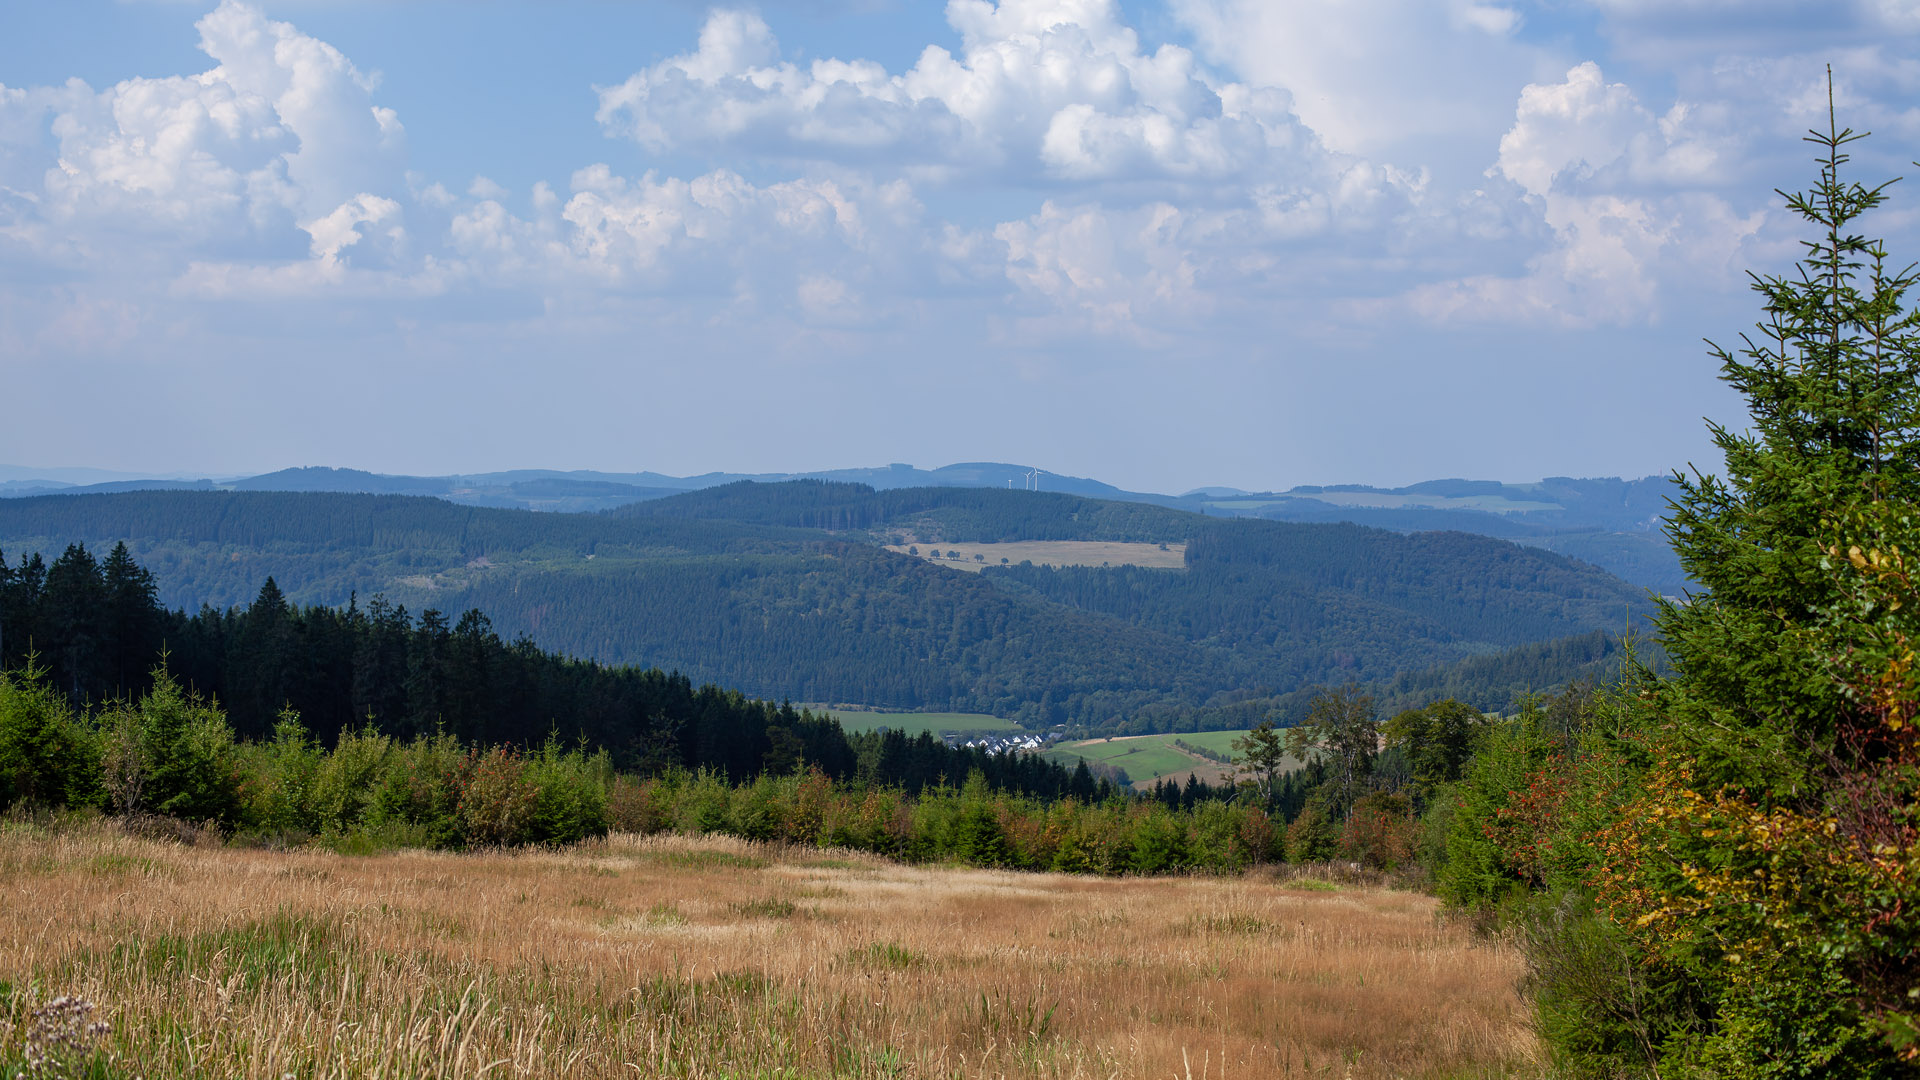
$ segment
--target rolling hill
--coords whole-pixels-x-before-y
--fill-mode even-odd
[[[1355,485],[1302,486],[1279,492],[1249,492],[1232,488],[1199,488],[1178,496],[1129,491],[1095,480],[1002,463],[968,462],[928,470],[906,465],[758,475],[715,473],[678,477],[651,472],[525,470],[446,476],[404,476],[326,467],[291,468],[251,477],[218,479],[145,478],[83,469],[34,470],[0,465],[0,499],[51,493],[88,494],[141,490],[280,491],[427,495],[466,505],[562,512],[597,512],[683,493],[753,481],[763,485],[800,480],[860,485],[878,490],[960,488],[1064,494],[1149,505],[1210,515],[1308,523],[1350,523],[1401,532],[1458,531],[1503,538],[1583,559],[1656,594],[1678,596],[1691,587],[1661,531],[1671,485],[1663,476],[1636,480],[1554,478],[1523,484],[1468,480],[1434,480],[1396,488]]]
[[[1273,709],[1296,710],[1312,684],[1353,680],[1379,683],[1576,635],[1623,630],[1645,595],[1598,569],[1551,553],[1459,532],[1406,535],[1360,527],[1223,519],[1140,503],[974,488],[876,490],[851,483],[747,483],[638,502],[609,515],[547,514],[459,505],[429,497],[301,492],[154,491],[0,499],[0,548],[14,557],[123,542],[156,574],[164,603],[190,608],[246,604],[269,574],[294,602],[334,605],[380,593],[413,609],[484,610],[502,633],[584,657],[669,668],[761,696],[884,707],[975,712],[1102,731],[1236,727]],[[1011,564],[965,573],[882,547],[903,540],[1185,542],[1184,569]],[[1483,679],[1477,691],[1502,697],[1511,692]]]

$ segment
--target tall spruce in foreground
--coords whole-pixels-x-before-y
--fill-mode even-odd
[[[1794,275],[1753,279],[1765,317],[1738,350],[1716,349],[1726,379],[1747,398],[1752,432],[1712,427],[1726,461],[1726,479],[1682,477],[1670,531],[1685,568],[1704,588],[1687,605],[1666,605],[1659,622],[1677,674],[1621,701],[1648,765],[1608,826],[1579,837],[1593,851],[1591,880],[1599,923],[1535,947],[1546,1029],[1577,1073],[1674,1077],[1887,1077],[1909,1075],[1920,1056],[1916,926],[1920,926],[1920,762],[1914,736],[1920,568],[1910,577],[1901,550],[1920,551],[1920,334],[1904,300],[1916,276],[1855,230],[1859,219],[1884,203],[1889,184],[1870,187],[1843,178],[1850,144],[1865,136],[1836,126],[1809,139],[1820,148],[1818,183],[1786,205],[1816,230]]]
[[[1753,427],[1749,433],[1710,423],[1715,443],[1725,456],[1727,478],[1676,476],[1680,489],[1669,532],[1684,567],[1704,593],[1685,606],[1666,603],[1659,619],[1665,645],[1699,718],[1701,763],[1715,778],[1793,798],[1832,740],[1844,696],[1799,637],[1837,596],[1838,583],[1822,566],[1825,522],[1839,509],[1862,500],[1913,504],[1920,495],[1920,387],[1914,313],[1903,311],[1904,295],[1916,280],[1910,268],[1892,272],[1884,246],[1853,231],[1859,218],[1883,203],[1892,181],[1871,187],[1841,179],[1849,145],[1866,135],[1830,126],[1808,139],[1822,148],[1819,182],[1808,192],[1783,196],[1790,211],[1819,229],[1792,276],[1754,277],[1753,289],[1764,299],[1764,318],[1736,351],[1714,347],[1726,381],[1746,397]]]

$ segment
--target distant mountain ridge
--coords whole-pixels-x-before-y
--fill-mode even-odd
[[[1044,492],[1146,504],[1213,515],[1308,523],[1348,522],[1399,532],[1450,530],[1497,537],[1583,559],[1653,592],[1677,597],[1689,586],[1661,531],[1670,484],[1664,477],[1579,479],[1555,477],[1528,484],[1456,479],[1434,480],[1392,489],[1360,485],[1303,485],[1279,492],[1251,492],[1225,487],[1196,488],[1181,496],[1129,491],[1097,480],[1004,463],[968,461],[927,470],[900,463],[879,467],[764,474],[710,473],[680,478],[653,472],[523,470],[433,477],[386,475],[350,469],[303,467],[237,479],[114,479],[92,483],[24,477],[32,470],[0,466],[0,498],[50,494],[81,494],[141,490],[282,491],[422,495],[473,506],[575,513],[607,511],[683,493],[750,481],[763,484],[805,480],[860,484],[881,491],[915,488],[969,488]],[[47,470],[48,474],[83,475],[88,470]]]

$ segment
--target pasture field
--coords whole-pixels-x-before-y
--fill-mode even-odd
[[[936,735],[948,731],[1019,731],[1024,729],[1014,721],[986,714],[960,713],[878,712],[815,705],[807,707],[814,711],[831,713],[848,733],[865,733],[885,726],[913,736],[925,730]]]
[[[1111,879],[906,866],[847,852],[776,848],[723,839],[614,837],[569,848],[457,854],[404,851],[370,855],[243,849],[132,836],[110,822],[54,827],[15,820],[0,826],[0,1069],[17,1070],[40,1009],[60,994],[81,997],[112,1030],[75,1039],[115,1061],[75,1075],[501,1078],[1070,1078],[1489,1077],[1536,1075],[1543,1066],[1517,989],[1525,965],[1515,948],[1440,918],[1433,898],[1275,872],[1238,878]]]
[[[1149,543],[1078,541],[1015,541],[996,543],[953,543],[888,545],[887,550],[909,555],[917,547],[921,559],[957,569],[976,571],[1006,563],[1017,565],[1025,561],[1052,566],[1135,566],[1166,569],[1184,569],[1185,543],[1154,544]]]
[[[1231,745],[1234,741],[1245,737],[1249,732],[1244,729],[1236,730],[1184,733],[1164,737],[1171,746],[1172,740],[1177,739],[1222,755],[1231,756],[1236,755]]]
[[[1233,755],[1231,743],[1247,734],[1246,729],[1225,731],[1126,736],[1061,743],[1045,751],[1044,756],[1071,767],[1080,759],[1123,768],[1138,790],[1150,787],[1157,779],[1168,778],[1183,784],[1190,774],[1210,784],[1217,784],[1231,778],[1232,768],[1174,746],[1176,739],[1225,755]]]

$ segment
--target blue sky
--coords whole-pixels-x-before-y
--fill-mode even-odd
[[[1811,178],[1800,133],[1825,119],[1824,64],[1835,65],[1843,122],[1877,132],[1859,155],[1862,179],[1896,175],[1920,149],[1920,0],[951,0],[796,0],[719,8],[667,0],[0,3],[0,380],[9,398],[0,462],[228,474],[316,463],[420,474],[519,467],[766,471],[989,459],[1027,462],[1141,489],[1653,473],[1711,459],[1701,418],[1738,419],[1700,339],[1731,340],[1755,315],[1744,273],[1786,270],[1800,235],[1771,192]],[[1897,191],[1874,227],[1911,260],[1920,190]]]

